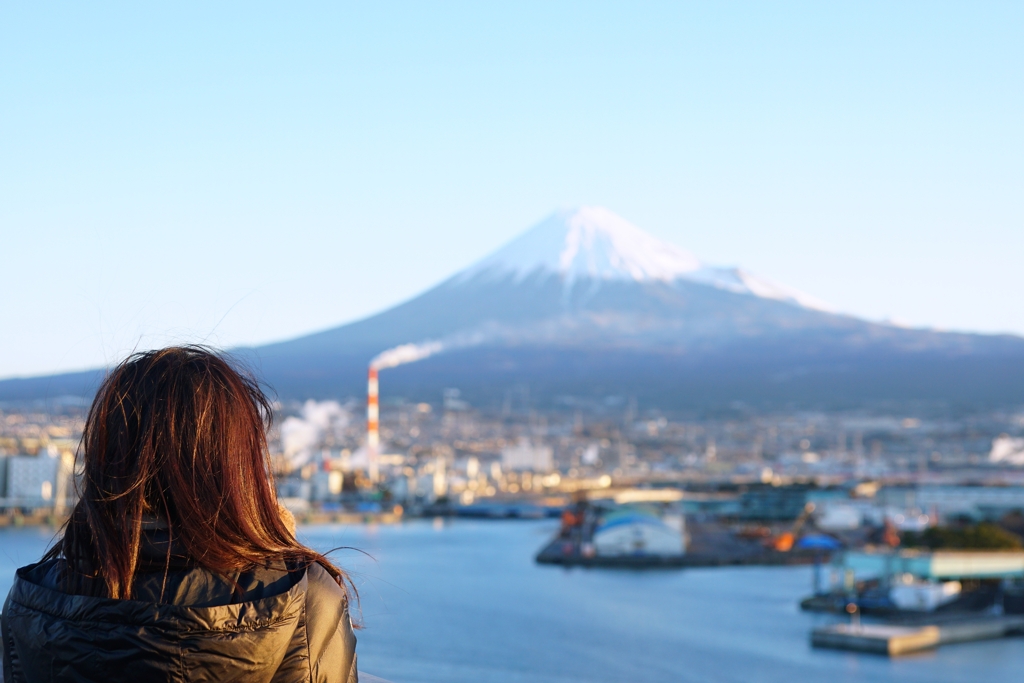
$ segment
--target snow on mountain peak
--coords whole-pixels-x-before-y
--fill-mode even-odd
[[[503,247],[457,276],[457,280],[465,281],[479,277],[524,279],[535,274],[558,275],[569,286],[578,279],[607,280],[630,280],[638,282],[668,282],[686,280],[734,292],[783,301],[809,308],[831,310],[827,304],[793,289],[769,281],[738,269],[707,266],[691,253],[657,238],[603,207],[586,206],[556,212]]]
[[[671,281],[686,273],[697,271],[704,267],[693,254],[657,239],[604,207],[581,207],[555,213],[470,269],[466,276],[487,272],[524,278],[538,271],[556,273],[569,282],[581,278]]]
[[[658,239],[608,210],[600,207],[583,207],[568,215],[563,221],[567,229],[564,248],[559,255],[560,272],[570,278],[587,276],[608,279],[628,277],[637,281],[652,280],[670,281],[684,274],[698,270],[703,266],[694,255]]]

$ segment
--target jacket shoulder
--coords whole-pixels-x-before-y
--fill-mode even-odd
[[[305,607],[305,617],[310,660],[314,681],[349,683],[356,680],[356,661],[355,654],[356,640],[351,621],[347,593],[321,565],[313,564],[307,571],[307,587]]]

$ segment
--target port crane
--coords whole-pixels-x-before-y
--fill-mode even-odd
[[[789,530],[775,537],[768,539],[766,544],[775,551],[782,552],[789,552],[794,547],[799,533],[815,509],[815,503],[808,502]]]

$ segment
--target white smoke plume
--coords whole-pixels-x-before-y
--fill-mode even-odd
[[[1019,466],[1024,465],[1024,438],[1014,438],[1004,434],[993,440],[989,458],[992,463],[1000,462],[1006,464],[1015,465]]]
[[[421,360],[440,352],[446,348],[445,344],[439,341],[431,341],[419,344],[404,344],[385,351],[379,354],[371,360],[370,367],[376,370],[391,368]]]
[[[333,436],[335,441],[343,436],[343,431],[349,421],[349,414],[337,401],[319,402],[310,399],[302,406],[301,417],[289,416],[283,421],[280,428],[282,449],[286,457],[293,466],[301,466],[310,460],[314,452],[322,448],[328,436]]]

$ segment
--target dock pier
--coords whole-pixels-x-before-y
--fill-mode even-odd
[[[812,629],[811,644],[815,647],[839,649],[894,656],[936,648],[943,645],[993,639],[1024,634],[1024,616],[1007,616],[986,615],[962,619],[952,620],[939,624],[909,625],[885,624],[838,624]]]

